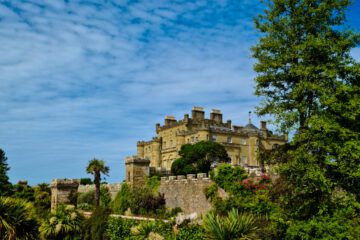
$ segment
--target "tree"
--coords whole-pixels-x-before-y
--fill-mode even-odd
[[[180,158],[174,161],[171,167],[172,174],[182,175],[180,174],[200,173],[199,172],[205,173],[209,172],[212,164],[223,162],[229,162],[230,159],[223,145],[215,142],[209,141],[202,141],[195,144],[186,144],[182,146],[179,152]]]
[[[7,171],[11,170],[7,163],[7,158],[5,153],[0,147],[0,196],[5,196],[10,194],[12,187],[11,183],[9,182],[9,178],[7,175]]]
[[[272,115],[281,131],[294,131],[294,137],[288,144],[273,151],[270,163],[279,164],[279,173],[289,189],[283,197],[284,208],[294,219],[310,219],[313,215],[331,213],[332,196],[336,188],[341,188],[355,195],[360,199],[360,127],[358,123],[360,116],[360,65],[350,56],[350,50],[359,44],[360,36],[344,28],[345,12],[351,1],[345,0],[273,0],[268,2],[267,7],[263,15],[259,16],[255,22],[262,35],[257,45],[252,48],[254,57],[258,60],[254,67],[258,75],[256,79],[256,94],[263,97],[262,105],[258,109],[258,115]]]
[[[95,206],[98,207],[99,207],[100,203],[100,189],[101,173],[107,175],[108,175],[109,171],[109,167],[107,166],[105,166],[105,164],[103,160],[95,159],[90,160],[88,165],[86,169],[86,172],[94,175],[95,193]]]
[[[0,197],[0,239],[8,240],[23,239],[38,239],[38,225],[34,213],[32,204],[24,200],[6,197]]]

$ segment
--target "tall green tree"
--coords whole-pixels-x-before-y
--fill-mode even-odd
[[[279,164],[280,175],[290,190],[284,192],[283,203],[289,214],[296,219],[308,219],[317,214],[323,214],[329,211],[333,194],[335,189],[341,189],[356,195],[359,201],[360,181],[360,127],[358,123],[360,119],[360,65],[351,57],[350,50],[360,44],[360,36],[344,27],[346,8],[350,5],[350,0],[272,0],[267,2],[264,14],[258,16],[255,22],[261,34],[258,44],[252,48],[254,57],[258,60],[254,67],[258,75],[256,79],[256,94],[264,99],[258,110],[259,115],[272,115],[276,121],[280,130],[288,132],[293,130],[293,139],[286,145],[276,150],[273,157],[269,158]]]
[[[2,196],[9,195],[11,191],[12,187],[11,183],[9,182],[9,178],[7,174],[7,173],[10,169],[10,168],[7,163],[7,158],[5,153],[0,147],[0,196]]]
[[[103,160],[95,159],[90,160],[86,169],[86,172],[94,175],[95,193],[95,204],[96,208],[99,207],[100,203],[100,190],[101,174],[108,175],[109,171],[110,170],[108,166],[105,166],[105,164]]]

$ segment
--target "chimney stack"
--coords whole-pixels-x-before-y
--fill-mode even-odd
[[[215,122],[218,123],[222,123],[222,114],[220,110],[216,109],[212,109],[211,113],[210,114],[210,119]]]
[[[166,116],[165,119],[165,126],[171,126],[175,124],[176,122],[176,118],[173,116]]]
[[[267,123],[268,122],[264,121],[259,122],[261,123],[261,130],[266,130],[267,128]]]
[[[194,106],[192,110],[192,119],[200,121],[203,121],[205,118],[205,113],[203,107],[196,107]]]

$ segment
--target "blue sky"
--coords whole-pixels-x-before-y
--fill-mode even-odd
[[[86,177],[85,168],[88,161],[94,157],[104,159],[111,169],[107,182],[123,181],[124,175],[124,156],[136,154],[136,140],[150,140],[154,135],[155,123],[162,122],[165,115],[173,115],[180,118],[194,106],[203,106],[208,113],[213,108],[222,109],[225,119],[232,119],[233,123],[242,125],[247,123],[247,111],[253,111],[259,100],[253,93],[253,79],[255,75],[252,69],[253,60],[249,48],[256,43],[258,35],[252,20],[261,10],[260,2],[251,0],[185,1],[146,1],[64,1],[56,0],[6,1],[0,0],[0,147],[6,151],[11,169],[9,173],[10,179],[14,183],[21,179],[27,179],[30,184],[49,182],[54,178],[75,178]],[[356,0],[348,14],[348,25],[360,32],[360,2]],[[352,52],[354,57],[360,60],[360,48]]]

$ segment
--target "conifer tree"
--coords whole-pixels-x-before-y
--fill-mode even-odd
[[[279,173],[289,189],[283,197],[284,208],[296,219],[308,219],[317,214],[322,214],[330,211],[331,197],[335,189],[340,189],[357,196],[359,201],[360,180],[360,65],[351,57],[350,50],[359,45],[359,35],[345,28],[345,12],[351,1],[347,0],[273,0],[268,2],[264,14],[258,16],[255,22],[261,34],[258,44],[252,48],[254,57],[258,60],[253,69],[258,73],[256,80],[256,95],[263,97],[263,101],[258,110],[259,115],[272,115],[280,130],[288,132],[293,131],[294,135],[290,142],[276,151],[276,157],[271,157],[279,167]]]
[[[9,183],[9,178],[7,175],[7,171],[11,170],[10,169],[10,167],[8,167],[6,154],[5,153],[1,148],[0,150],[0,196],[5,196],[10,194],[11,188],[12,186],[10,182]]]

